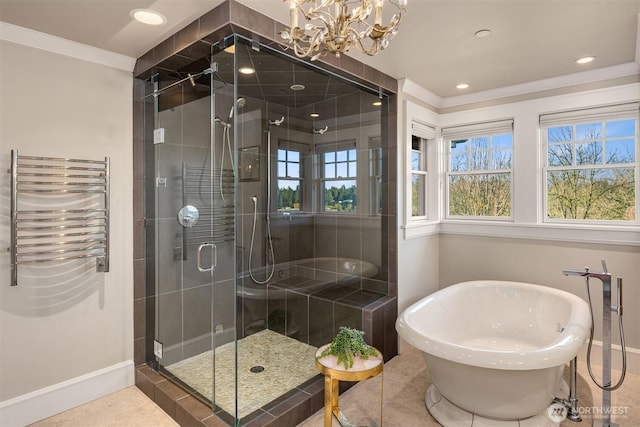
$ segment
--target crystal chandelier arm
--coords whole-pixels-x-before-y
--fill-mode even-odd
[[[364,53],[370,56],[374,56],[375,55],[381,50],[380,45],[380,39],[369,38],[370,41],[371,39],[371,45],[367,48],[362,38],[357,38],[357,40],[358,48]]]
[[[311,22],[313,20],[318,20],[322,22],[327,29],[331,32],[335,32],[335,25],[336,19],[328,12],[321,9],[321,5],[314,8],[310,8],[308,13],[300,8],[304,17],[307,22]],[[315,29],[319,28],[316,24]]]
[[[280,33],[289,48],[293,49],[297,57],[311,56],[312,61],[330,51],[339,56],[355,44],[363,53],[372,56],[387,47],[390,41],[397,32],[401,20],[406,8],[407,0],[386,0],[398,9],[398,13],[394,14],[388,26],[382,25],[382,17],[384,5],[384,0],[289,0],[291,28]],[[298,25],[298,12],[301,12],[306,22],[302,29]],[[302,8],[305,3],[311,3],[311,7],[306,11]],[[354,7],[350,12],[349,7]]]

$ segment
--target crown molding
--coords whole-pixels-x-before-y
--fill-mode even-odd
[[[498,100],[516,96],[529,94],[596,82],[616,79],[624,77],[640,75],[640,62],[631,62],[623,64],[591,70],[545,79],[484,91],[446,98],[442,98],[408,79],[399,79],[399,86],[400,90],[415,97],[439,110],[447,108]]]
[[[407,78],[403,78],[398,80],[398,86],[399,92],[410,94],[415,97],[421,100],[434,107],[439,108],[443,101],[443,98],[442,98],[423,87],[419,85],[413,81]]]
[[[47,51],[83,60],[125,71],[132,72],[136,62],[135,58],[113,52],[44,33],[33,30],[8,23],[0,21],[0,40],[6,41]]]

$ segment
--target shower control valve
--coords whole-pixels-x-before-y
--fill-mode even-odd
[[[194,206],[190,205],[185,205],[187,206],[182,207],[178,213],[178,220],[181,225],[186,228],[192,228],[196,224],[199,217],[199,213],[198,209]]]

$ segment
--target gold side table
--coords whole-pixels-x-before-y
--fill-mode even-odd
[[[368,358],[367,360],[356,360],[353,367],[347,370],[344,366],[336,363],[337,358],[334,356],[327,356],[318,360],[319,356],[329,344],[325,344],[316,351],[316,359],[315,363],[316,367],[325,377],[324,404],[324,427],[332,427],[332,415],[335,415],[341,426],[346,427],[351,425],[339,408],[339,381],[361,381],[378,375],[383,373],[383,356],[376,348],[377,356]],[[383,381],[381,381],[380,414],[380,426],[382,426],[383,406]]]

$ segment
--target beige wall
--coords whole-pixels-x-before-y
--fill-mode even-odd
[[[625,311],[623,316],[626,342],[629,347],[640,348],[640,247],[519,239],[440,234],[440,282],[442,287],[469,280],[489,279],[519,281],[548,286],[573,293],[587,299],[584,280],[578,277],[565,277],[561,271],[566,268],[580,268],[589,267],[593,271],[602,271],[600,260],[605,259],[609,270],[614,276],[623,278]],[[599,280],[593,279],[590,284],[596,322],[595,337],[601,336],[602,300],[602,287]],[[616,321],[612,323],[614,343],[619,343]]]
[[[0,326],[0,402],[133,359],[132,261],[133,255],[132,228],[132,77],[130,72],[0,40],[0,170],[0,239]],[[42,265],[37,268],[20,270],[21,284],[16,287],[9,287],[9,254],[3,249],[9,247],[9,174],[3,172],[10,167],[10,149],[17,149],[23,155],[83,158],[111,157],[111,252],[109,273],[95,273],[95,261]]]

